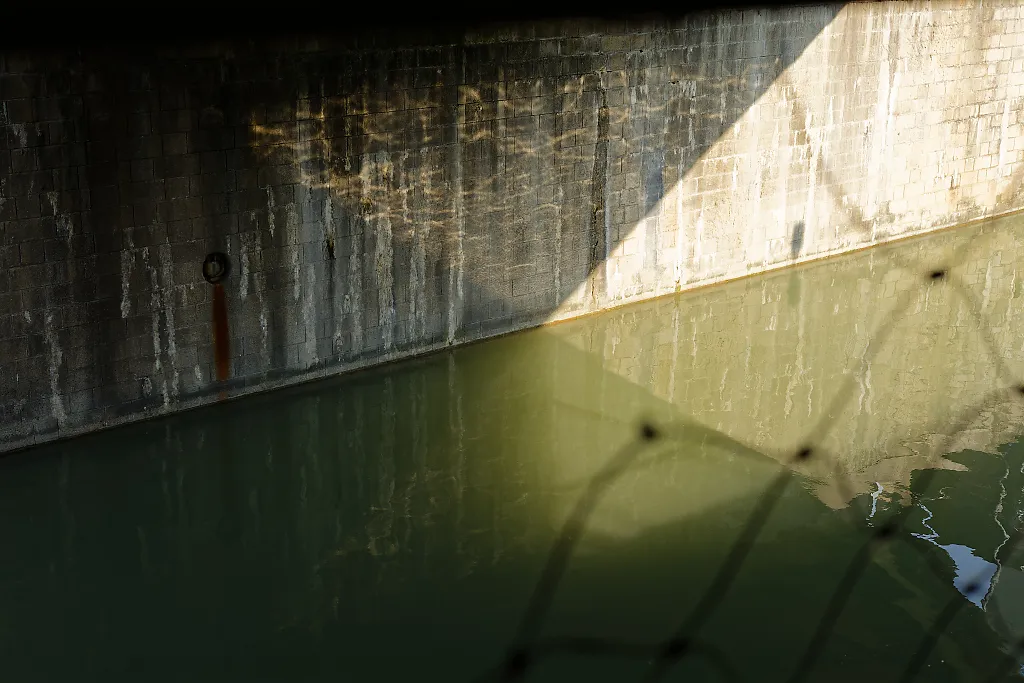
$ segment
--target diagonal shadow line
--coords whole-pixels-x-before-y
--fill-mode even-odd
[[[717,447],[754,462],[779,464],[779,458],[763,452],[721,431],[685,417],[681,417],[658,426],[667,436],[685,445],[693,440],[687,432],[698,432],[701,438],[698,445]],[[627,425],[628,421],[617,417],[562,401],[555,401],[562,406],[598,420]],[[645,457],[638,457],[629,469],[658,463],[670,458],[678,457],[678,451],[665,451]],[[554,492],[578,489],[589,481],[589,477],[575,481],[558,488]],[[845,481],[839,478],[840,494],[848,496],[853,494]],[[816,454],[825,454],[826,458],[834,461],[839,458],[821,448],[816,448]],[[837,464],[834,474],[842,471]]]
[[[1003,355],[999,353],[998,345],[991,332],[992,327],[973,291],[964,285],[961,279],[954,274],[950,273],[949,281],[951,285],[966,305],[969,313],[976,324],[977,330],[981,335],[999,375],[1010,377],[1015,381],[1016,380],[1006,365]]]
[[[870,363],[885,344],[898,318],[904,314],[911,303],[913,295],[919,293],[918,288],[908,288],[890,311],[888,324],[877,329],[864,354],[857,364],[859,369]],[[854,389],[854,371],[851,367],[846,373],[847,377],[812,431],[808,442],[819,440],[827,430],[827,423],[834,419],[833,414],[839,405],[849,400],[849,393]],[[708,432],[717,445],[743,455],[765,457],[763,453],[755,450],[717,430],[711,430],[698,422],[683,418],[684,426],[676,422],[671,423],[677,428],[696,429]],[[998,346],[990,335],[985,335],[985,341],[991,355],[996,361],[998,374],[1010,375],[998,352]],[[626,424],[626,421],[599,412],[560,401],[567,408],[604,420]],[[841,463],[833,457],[836,464],[832,474],[842,486],[840,493],[845,495],[851,492],[841,476]],[[904,259],[894,254],[894,259],[905,269],[915,272],[923,271],[919,264],[910,264],[914,259]],[[972,301],[969,292],[957,279],[954,283],[958,293],[970,306]],[[950,274],[948,268],[931,271],[931,279],[944,279]],[[975,321],[981,327],[986,320],[979,311],[973,310]],[[970,246],[966,244],[954,250],[954,258]]]
[[[647,444],[660,436],[651,424],[644,424],[638,439],[627,444],[616,453],[600,472],[593,476],[585,492],[580,497],[563,525],[558,538],[550,551],[541,575],[537,582],[510,649],[500,680],[513,680],[521,677],[529,663],[529,648],[550,608],[555,591],[563,575],[572,552],[583,533],[586,522],[608,487],[628,468]]]
[[[694,420],[683,417],[666,424],[660,424],[658,428],[663,429],[667,437],[678,440],[689,440],[689,435],[683,436],[689,431],[699,432],[702,439],[701,444],[717,446],[733,451],[738,455],[758,460],[762,460],[771,457],[724,433]],[[557,405],[604,422],[612,422],[624,425],[631,425],[630,421],[596,410],[580,406],[561,400],[555,400]],[[636,464],[641,464],[649,462],[662,456],[654,456],[650,458],[638,459]]]
[[[911,287],[904,291],[887,316],[889,321],[877,328],[864,352],[854,367],[845,373],[847,377],[843,382],[819,420],[812,429],[805,443],[820,441],[827,431],[828,426],[835,418],[833,414],[843,404],[849,402],[849,394],[853,391],[856,380],[854,372],[869,364],[886,343],[896,324],[912,303],[914,295],[920,294],[918,288]],[[721,447],[733,450],[740,454],[764,457],[765,454],[755,450],[717,430],[713,431],[697,422],[683,418],[684,425],[674,422],[675,429],[693,429],[708,430],[708,435]],[[566,407],[605,420],[613,420],[602,413],[563,402]],[[835,459],[836,467],[833,471],[834,476],[840,474],[840,463]],[[932,273],[941,272],[944,278],[948,271],[943,270]],[[967,244],[959,248],[966,251]],[[848,489],[844,488],[842,492],[848,493]],[[992,347],[994,353],[994,342]]]
[[[924,665],[930,653],[940,637],[945,631],[964,603],[963,599],[952,598],[946,605],[933,622],[925,638],[914,653],[899,678],[900,683],[909,683],[913,680]]]
[[[535,656],[539,658],[560,654],[567,654],[605,656],[632,658],[647,658],[656,652],[655,647],[649,643],[633,642],[586,636],[557,636],[537,640],[534,644],[532,649]]]
[[[688,649],[695,654],[701,655],[718,669],[728,681],[737,682],[741,680],[740,675],[724,652],[702,641],[695,641],[688,644]]]
[[[776,459],[719,430],[685,417],[680,417],[669,422],[657,425],[669,439],[683,442],[679,445],[687,445],[695,441],[689,432],[693,432],[700,436],[700,446],[710,446],[722,448],[742,457],[758,462],[770,461],[777,463]],[[597,421],[614,423],[626,426],[632,426],[632,422],[607,413],[577,405],[558,399],[554,403],[566,409],[592,418]],[[677,451],[668,451],[645,457],[638,457],[629,468],[656,463],[677,455]],[[555,490],[573,490],[587,483],[591,477],[587,477],[562,486]]]
[[[837,586],[822,618],[794,673],[789,679],[790,683],[804,680],[817,660],[836,623],[844,608],[853,588],[870,562],[875,548],[881,542],[889,540],[896,533],[896,528],[890,523],[879,529],[855,554],[841,580]]]
[[[996,367],[997,379],[1001,376],[1011,378],[1011,384],[1017,380],[1006,365],[1003,354],[999,351],[999,346],[991,332],[992,326],[974,292],[964,284],[960,276],[953,272],[954,264],[948,268],[931,272],[933,278],[941,272],[939,279],[946,281],[965,305],[976,326],[976,330],[980,334],[993,363]],[[899,266],[909,270],[920,265],[915,259],[904,257],[898,253],[892,253],[892,258]],[[968,242],[953,250],[954,260],[969,248]]]
[[[675,87],[683,80],[699,83],[696,96],[670,95],[668,104],[662,106],[671,113],[666,118],[663,138],[669,138],[671,126],[699,120],[704,129],[695,139],[691,131],[689,143],[676,146],[686,157],[680,169],[680,178],[702,161],[708,153],[773,86],[785,84],[787,71],[807,50],[814,41],[839,15],[848,2],[843,1],[812,7],[820,11],[822,15],[803,17],[801,29],[795,29],[784,23],[763,28],[770,36],[771,51],[755,57],[736,60],[741,65],[736,73],[722,73],[722,65],[731,62],[726,55],[701,55],[701,51],[709,51],[706,42],[686,45],[687,51],[696,48],[699,56],[696,61],[687,56],[683,64],[684,74],[669,81]],[[643,196],[639,220],[633,224],[634,230],[656,215],[656,208],[666,197],[663,173],[652,160],[658,153],[657,145],[640,145],[640,191]],[[598,220],[593,220],[589,230],[596,257],[588,259],[586,273],[576,284],[592,280],[591,291],[600,286],[601,273],[613,248],[625,240],[625,235],[609,240]],[[712,94],[721,96],[722,102],[740,99],[739,105],[727,112],[716,115],[698,117],[696,110],[673,113],[673,109],[682,110],[692,100]],[[729,25],[717,23],[715,19],[697,14],[691,21],[694,27],[707,32],[729,32]],[[595,194],[589,213],[596,217],[604,213],[604,203]],[[596,134],[599,148],[608,142],[607,135],[602,136],[602,127],[598,124]],[[595,154],[594,181],[600,177],[597,166],[599,159]],[[763,76],[755,73],[757,66],[766,70]],[[681,138],[685,134],[680,130],[671,132]],[[641,58],[639,53],[630,53],[632,58]],[[569,299],[560,297],[559,305]],[[653,193],[650,188],[655,186],[659,188]],[[630,82],[631,89],[639,84]],[[669,148],[667,139],[662,147]]]
[[[717,608],[738,572],[770,514],[793,477],[792,469],[784,468],[759,498],[740,535],[734,543],[709,588],[705,590],[700,601],[690,616],[665,644],[663,649],[644,681],[654,681],[659,679],[680,659],[687,653],[691,639],[686,636],[693,631]]]
[[[648,659],[658,653],[658,644],[619,640],[589,636],[557,636],[539,639],[532,644],[527,660],[531,666],[543,660],[562,655],[593,656],[629,659]],[[738,683],[742,678],[725,653],[718,647],[702,641],[694,641],[688,644],[689,652],[704,659],[721,674],[722,678],[733,683]],[[481,676],[478,681],[499,679],[506,669],[503,663],[497,668]]]
[[[633,658],[649,658],[658,652],[658,644],[619,641],[592,637],[566,636],[541,640],[536,643],[533,652],[538,658],[558,654],[569,654],[599,656],[613,656]],[[743,680],[725,653],[719,648],[703,641],[695,640],[687,644],[688,653],[702,657],[718,670],[725,680],[732,681]]]
[[[767,453],[762,452],[723,432],[691,419],[681,417],[659,426],[669,438],[679,441],[683,445],[692,440],[687,432],[698,432],[701,438],[699,445],[717,447],[755,462],[766,462],[779,463],[778,459]],[[555,401],[557,405],[600,421],[629,425],[629,421],[595,410],[576,405],[559,399]],[[665,451],[646,457],[638,457],[629,469],[653,464],[678,456],[678,451]],[[576,489],[586,484],[590,477],[553,489],[554,493]],[[852,496],[852,490],[843,477],[837,477],[840,495],[847,498]],[[826,459],[838,461],[838,457],[819,448],[815,450],[819,454],[825,453]],[[838,462],[832,473],[835,477],[842,472]]]
[[[698,431],[701,435],[700,447],[709,445],[718,447],[755,462],[778,464],[780,460],[761,452],[722,432],[692,420],[682,418],[659,427],[670,437],[681,442],[687,440],[685,435],[687,431]],[[852,498],[852,490],[845,477],[836,475],[841,469],[838,462],[838,456],[826,452],[819,448],[815,451],[838,464],[832,472],[840,494],[844,500]],[[679,456],[679,450],[666,450],[650,456],[637,458],[629,469],[655,464]],[[598,411],[559,401],[563,405],[568,408],[597,419],[604,420],[604,414]],[[558,489],[562,491],[575,489],[586,483],[586,479],[579,482],[575,482]],[[608,420],[620,423],[627,422],[612,416]],[[858,521],[850,519],[850,524],[856,526]]]

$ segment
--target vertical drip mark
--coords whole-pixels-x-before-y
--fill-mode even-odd
[[[986,268],[985,275],[985,284],[982,292],[981,311],[983,314],[989,306],[993,282],[992,273],[993,265],[990,261]]]
[[[358,353],[362,348],[363,343],[362,298],[362,251],[365,244],[365,237],[363,233],[363,226],[358,224],[365,219],[362,217],[353,219],[353,224],[352,238],[354,246],[350,251],[347,261],[348,268],[346,293],[343,297],[343,308],[349,316],[349,323],[351,330],[351,350],[353,354]],[[365,208],[362,215],[365,216]]]
[[[154,378],[159,378],[161,388],[160,390],[165,409],[169,404],[168,390],[164,372],[164,368],[162,360],[163,352],[160,330],[161,313],[164,309],[163,292],[160,285],[159,275],[156,267],[151,264],[149,248],[145,246],[142,250],[143,265],[149,272],[151,284],[151,297],[150,301],[152,310],[151,321],[152,325],[151,332],[153,346],[154,364]]]
[[[170,246],[166,244],[159,248],[158,255],[164,287],[163,299],[164,305],[165,327],[168,359],[172,369],[172,384],[170,392],[172,398],[177,399],[179,383],[179,373],[177,367],[177,351],[175,335],[173,265]]]
[[[122,319],[126,319],[130,315],[131,309],[130,286],[131,274],[135,263],[134,247],[131,230],[125,230],[126,247],[120,252],[121,264],[121,299],[120,308]]]
[[[557,307],[562,301],[561,278],[560,266],[562,256],[561,252],[563,227],[562,222],[562,208],[564,200],[564,190],[560,184],[557,189],[555,209],[555,219],[554,223],[555,237],[553,246],[554,252],[553,274],[554,282],[553,281],[555,297],[554,306]]]
[[[325,84],[322,78],[319,85],[320,106],[318,116],[320,122],[318,143],[321,148],[325,161],[323,183],[325,189],[323,203],[324,248],[326,259],[327,288],[330,307],[326,334],[331,340],[329,358],[337,358],[342,348],[342,334],[339,322],[343,314],[343,308],[336,273],[337,229],[335,221],[333,198],[335,194],[333,185],[335,177],[335,162],[332,158],[332,146],[327,136],[327,128],[325,124],[328,114],[326,107]]]
[[[423,198],[413,211],[415,222],[414,234],[415,240],[410,273],[410,286],[414,305],[411,338],[427,339],[427,271],[426,252],[430,234],[430,217],[421,215],[431,194],[430,174],[423,174],[420,180]],[[403,195],[403,210],[408,212],[407,197],[412,188],[407,188]],[[407,226],[412,219],[406,216]],[[406,155],[406,168],[408,167]]]
[[[652,286],[656,287],[660,284],[662,267],[660,255],[662,247],[661,220],[661,201],[664,195],[665,140],[667,136],[665,115],[662,106],[651,109],[647,66],[643,66],[639,72],[643,80],[635,87],[640,106],[637,122],[643,132],[640,138],[640,201],[642,213],[637,231],[641,273],[655,272]],[[655,129],[660,131],[660,139],[653,139]],[[637,286],[643,287],[642,283],[638,281]]]
[[[457,140],[452,149],[453,153],[452,193],[453,199],[453,209],[456,231],[456,239],[454,260],[449,272],[449,303],[447,341],[449,345],[453,344],[461,323],[464,294],[464,256],[465,220],[463,186],[462,149],[462,140]],[[463,107],[459,107],[457,116],[456,135],[464,122]]]
[[[1009,141],[1008,136],[1009,118],[1010,114],[1009,97],[1004,100],[1004,104],[1000,127],[1000,134],[998,154],[998,174],[1000,178],[1006,177],[1009,173],[1010,168],[1007,168],[1008,158],[1007,144]]]
[[[790,181],[790,173],[780,170],[778,176],[776,205],[778,212],[778,234],[782,235],[786,234],[789,221],[788,197]],[[777,137],[781,135],[788,137],[792,134],[793,104],[788,100],[784,89],[782,97],[783,105],[787,114],[785,122],[786,128],[784,134],[778,122],[775,133]],[[772,150],[779,150],[778,169],[790,169],[794,150],[789,144],[780,146],[773,145]],[[777,251],[772,248],[769,252],[769,262],[773,263],[777,261],[778,255]]]
[[[302,282],[300,264],[300,255],[301,247],[299,219],[293,204],[287,208],[285,226],[287,250],[290,254],[289,258],[291,271],[292,293],[293,302],[299,302],[302,292]]]
[[[694,269],[696,272],[696,279],[700,279],[703,268],[703,247],[704,225],[703,195],[701,199],[702,204],[695,225],[694,253],[693,258]]]
[[[63,354],[59,346],[53,323],[53,312],[47,301],[47,309],[44,314],[44,333],[49,352],[49,378],[50,382],[52,414],[57,423],[59,429],[65,426],[67,419],[60,392],[59,370],[63,362]]]
[[[58,237],[63,238],[70,249],[73,233],[73,225],[69,214],[61,210],[59,206],[59,194],[55,191],[48,191],[46,195],[55,222],[55,226]]]
[[[379,324],[381,328],[383,349],[387,353],[393,346],[395,311],[393,269],[393,236],[390,218],[385,211],[377,222],[376,228],[375,251],[375,261],[378,290]]]
[[[879,69],[877,78],[878,88],[874,117],[871,123],[871,137],[872,147],[870,159],[869,173],[872,179],[868,187],[868,195],[864,212],[865,217],[871,220],[871,241],[876,240],[877,218],[880,203],[879,195],[883,190],[887,160],[885,154],[890,145],[890,139],[895,128],[894,116],[896,99],[900,78],[898,61],[893,74],[889,59],[879,60]],[[882,43],[889,43],[891,17],[887,17],[886,25],[882,33]]]
[[[598,111],[596,144],[591,186],[590,242],[588,270],[591,276],[591,302],[595,307],[601,294],[606,294],[607,274],[599,267],[603,260],[607,266],[608,221],[606,215],[606,193],[609,131],[610,125],[606,91],[601,88],[601,103]]]
[[[817,183],[817,173],[821,157],[821,150],[823,142],[824,129],[819,126],[818,130],[814,130],[814,122],[809,108],[805,114],[805,122],[804,127],[809,144],[810,150],[808,157],[807,172],[807,194],[803,220],[799,225],[802,229],[798,241],[794,232],[793,247],[802,246],[805,238],[806,232],[813,231],[815,219],[815,207]],[[794,259],[798,258],[800,249],[796,247],[792,255]]]
[[[317,268],[309,268],[307,272],[306,285],[303,291],[303,302],[302,306],[306,341],[304,351],[305,355],[303,361],[307,370],[319,362],[316,342],[317,338],[317,313],[313,297],[314,291],[318,291],[317,280]]]
[[[241,241],[239,257],[241,269],[239,287],[239,297],[242,302],[246,300],[248,292],[249,270],[249,263],[248,250],[244,236]]]
[[[332,191],[329,179],[328,188],[328,193],[324,203],[325,246],[328,259],[326,263],[328,282],[327,288],[330,293],[330,316],[328,333],[331,337],[331,351],[332,357],[337,358],[343,348],[343,338],[341,321],[344,315],[344,303],[342,282],[337,272],[337,235],[338,231],[335,223],[332,196]]]
[[[267,210],[268,222],[268,227],[271,239],[275,235],[276,220],[275,212],[276,208],[275,201],[272,187],[269,185],[265,188],[267,196],[268,212]]]
[[[675,201],[676,227],[675,250],[674,270],[675,290],[679,291],[685,281],[686,273],[683,250],[685,239],[685,224],[683,204],[683,185],[685,174],[680,170],[674,194]]]

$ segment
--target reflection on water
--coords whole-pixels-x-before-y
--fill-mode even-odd
[[[876,552],[818,661],[811,680],[859,681],[878,676],[896,679],[951,596],[965,600],[920,674],[920,681],[978,680],[1000,665],[1010,642],[1024,634],[1024,553],[1007,542],[1024,509],[1024,448],[1020,404],[989,397],[1010,375],[1021,376],[1024,342],[1016,325],[1024,305],[1024,244],[1013,232],[1022,219],[1005,219],[807,267],[655,301],[410,362],[40,448],[0,461],[0,541],[7,553],[0,569],[0,647],[11,678],[128,680],[468,679],[500,659],[560,525],[587,481],[648,417],[669,435],[669,445],[644,457],[613,485],[593,515],[556,598],[544,633],[602,636],[654,642],[673,630],[698,600],[781,459],[809,440],[828,457],[802,464],[800,484],[788,488],[702,637],[727,651],[746,680],[783,680],[793,670],[843,572],[872,527],[910,506],[904,534]],[[531,669],[529,680],[635,680],[645,662],[565,657]],[[717,680],[701,660],[683,661],[671,680]],[[907,305],[876,354],[870,346],[901,300]],[[937,265],[951,268],[949,281],[932,282],[921,275]],[[951,439],[944,435],[967,411],[973,419]],[[926,488],[919,477],[927,469],[935,475]]]
[[[928,541],[948,554],[953,563],[955,572],[954,585],[964,596],[978,607],[982,607],[982,596],[989,592],[997,569],[996,565],[975,555],[972,548],[958,544],[942,544],[937,541],[939,535],[932,526],[928,524],[932,517],[932,512],[921,502],[917,505],[929,515],[921,523],[929,533],[912,533],[913,537]]]

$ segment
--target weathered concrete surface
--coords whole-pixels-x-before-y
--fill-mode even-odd
[[[696,15],[675,24],[603,25],[586,21],[499,27],[464,35],[457,43],[369,36],[362,44],[222,44],[149,54],[5,54],[0,79],[4,133],[0,154],[0,448],[4,450],[398,357],[1022,207],[1024,16],[1018,3],[859,4]],[[227,383],[214,381],[210,289],[199,273],[203,257],[216,249],[230,254],[234,270],[227,283],[232,362]]]

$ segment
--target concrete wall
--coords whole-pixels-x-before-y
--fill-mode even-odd
[[[485,28],[451,38],[368,35],[357,42],[227,43],[133,54],[92,51],[3,55],[0,77],[0,267],[0,450],[10,449],[111,424],[358,367],[790,263],[1023,206],[1024,10],[1015,2],[849,4],[695,15],[674,23],[604,24],[584,21]],[[228,252],[235,268],[226,285],[231,344],[230,379],[218,383],[214,372],[210,287],[199,274],[206,253]]]

